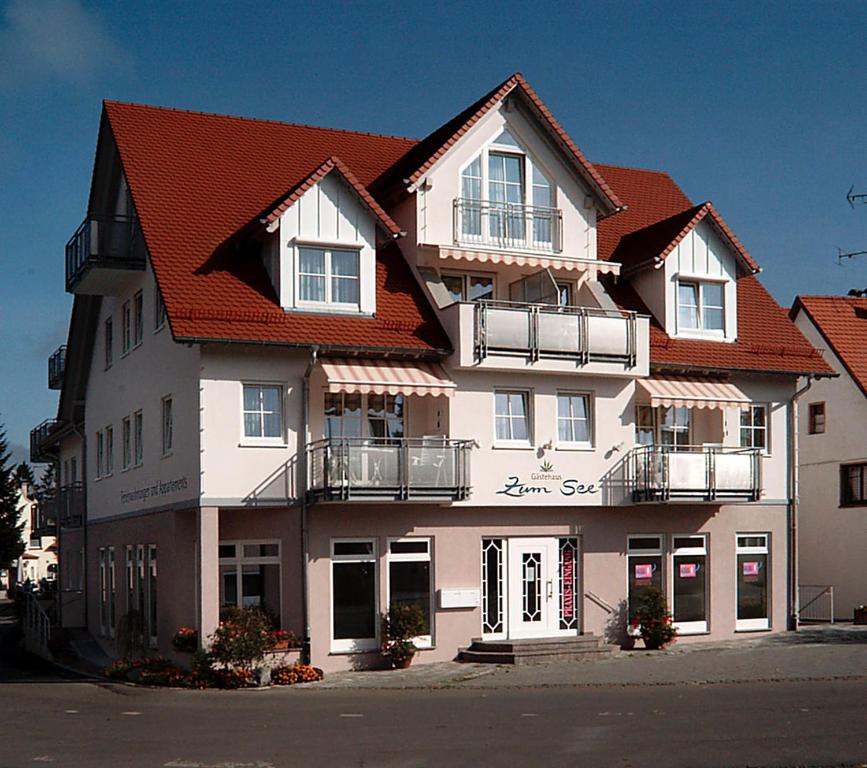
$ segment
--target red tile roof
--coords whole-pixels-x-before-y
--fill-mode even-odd
[[[651,319],[650,336],[651,365],[656,368],[670,368],[767,372],[829,374],[831,370],[757,279],[751,275],[741,275],[737,280],[738,310],[738,339],[733,343],[672,338],[666,334],[658,320]],[[662,172],[596,165],[629,208],[600,222],[598,226],[598,246],[600,258],[616,260],[619,253],[640,254],[639,243],[649,253],[663,252],[667,246],[662,244],[671,236],[676,237],[706,206],[694,206],[670,177]],[[634,289],[624,280],[616,282],[608,276],[606,286],[622,307],[651,314]]]
[[[789,313],[793,320],[799,310],[805,311],[814,324],[832,352],[838,357],[847,371],[866,396],[867,394],[867,297],[837,296],[797,296]]]
[[[220,339],[396,349],[423,352],[450,348],[448,339],[395,245],[377,254],[377,310],[375,318],[342,318],[336,323],[333,316],[283,312],[259,258],[241,258],[224,246],[245,226],[286,198],[287,191],[310,177],[333,157],[338,156],[360,184],[366,186],[416,143],[409,139],[112,102],[105,102],[105,110],[121,159],[160,289],[164,297],[173,334],[178,339]]]
[[[374,192],[383,199],[391,199],[397,188],[413,184],[486,114],[512,91],[521,96],[549,130],[551,134],[573,160],[584,177],[609,206],[612,212],[622,207],[622,203],[609,186],[604,177],[575,144],[534,90],[520,73],[516,73],[420,141],[406,156],[374,184]]]

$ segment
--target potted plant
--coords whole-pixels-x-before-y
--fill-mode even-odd
[[[198,630],[188,627],[180,627],[176,632],[172,638],[172,646],[176,651],[186,653],[194,653],[198,647]]]
[[[388,614],[382,616],[382,635],[383,639],[382,652],[390,661],[393,667],[399,669],[404,669],[409,667],[417,650],[413,640],[426,632],[426,623],[424,613],[416,603],[395,603],[390,608]]]
[[[630,625],[632,632],[641,636],[647,649],[654,650],[664,648],[675,640],[677,631],[672,622],[672,617],[667,605],[664,594],[656,588],[646,588],[635,600],[630,613]]]

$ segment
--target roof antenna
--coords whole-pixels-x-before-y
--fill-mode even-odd
[[[854,184],[853,184],[847,194],[846,198],[852,208],[854,208],[856,202],[864,204],[867,204],[867,193],[854,193]]]
[[[850,259],[856,256],[867,255],[867,250],[856,251],[852,252],[844,252],[838,246],[838,266],[841,266],[843,259]]]

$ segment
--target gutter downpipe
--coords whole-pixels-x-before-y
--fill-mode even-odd
[[[787,601],[789,613],[787,630],[797,632],[799,607],[798,587],[799,573],[798,563],[799,551],[798,546],[799,488],[799,464],[798,399],[812,387],[814,376],[808,375],[806,384],[794,392],[789,403],[789,460],[790,464],[789,475],[789,497],[787,506],[788,552],[789,569],[787,591]]]
[[[311,349],[309,362],[303,377],[302,388],[302,424],[298,434],[299,472],[300,476],[298,485],[300,493],[301,511],[302,604],[302,618],[304,629],[304,635],[302,653],[302,662],[309,664],[311,657],[311,632],[309,610],[309,532],[307,489],[309,480],[307,446],[309,427],[309,403],[310,377],[318,359],[319,347],[314,345]]]

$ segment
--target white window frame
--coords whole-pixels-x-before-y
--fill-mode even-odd
[[[555,412],[556,428],[556,445],[558,449],[573,450],[592,450],[595,444],[595,420],[594,416],[595,400],[593,393],[587,391],[557,390],[555,400],[556,408]],[[559,403],[561,397],[568,398],[579,397],[585,399],[587,418],[586,418],[588,437],[587,441],[569,441],[560,439],[560,423],[562,419],[571,423],[583,421],[578,417],[572,415],[565,417],[559,416]]]
[[[736,532],[735,537],[735,598],[736,632],[762,631],[771,629],[772,601],[771,540],[771,534],[767,532]],[[738,601],[738,586],[739,576],[737,572],[739,555],[748,555],[751,554],[766,555],[766,586],[767,616],[763,619],[737,619]],[[741,546],[739,542],[741,537],[761,537],[765,541],[764,545],[754,546]]]
[[[493,447],[510,448],[532,448],[534,444],[534,429],[533,390],[517,388],[495,388],[493,400]],[[525,406],[527,425],[527,439],[497,438],[497,422],[498,416],[496,403],[498,394],[521,394],[525,399]],[[510,433],[515,432],[511,427],[512,421],[519,418],[511,415],[511,406],[509,406],[509,413],[504,416],[509,419]]]
[[[172,394],[164,396],[161,400],[161,457],[164,458],[171,455],[173,450],[174,426],[173,420],[174,414]]]
[[[296,241],[294,245],[296,269],[295,286],[298,307],[337,310],[352,312],[356,313],[360,311],[363,291],[362,278],[362,255],[360,246],[350,244],[342,245],[329,245]],[[325,281],[325,301],[319,301],[301,298],[301,249],[315,250],[324,253],[324,273],[321,273]],[[355,256],[357,269],[355,278],[358,289],[358,302],[338,302],[333,300],[333,290],[332,281],[335,277],[339,279],[353,279],[346,276],[334,276],[332,262],[332,255],[335,251],[343,253],[349,253]],[[304,273],[302,275],[320,276],[320,273]]]
[[[133,349],[139,346],[143,343],[144,321],[144,304],[143,291],[139,290],[134,294],[133,301]]]
[[[633,557],[659,557],[661,570],[660,579],[661,590],[664,595],[666,591],[666,573],[665,540],[664,534],[652,533],[627,533],[626,560],[626,576],[625,589],[627,617],[632,608],[629,604],[629,587],[633,566]],[[645,539],[657,539],[658,547],[654,548],[635,548],[630,545],[631,540],[640,538]],[[631,636],[640,636],[640,632],[632,628],[631,624],[627,623],[627,634]]]
[[[137,467],[141,466],[143,462],[143,442],[144,438],[143,411],[140,409],[134,412],[132,421],[133,427],[133,465]]]
[[[440,272],[440,277],[457,278],[461,279],[462,283],[462,298],[458,301],[452,303],[464,303],[480,301],[480,299],[470,299],[470,280],[473,278],[480,278],[491,281],[491,286],[492,292],[490,297],[483,300],[488,301],[495,300],[497,295],[497,276],[493,273],[489,273],[477,271],[469,271],[451,270],[447,269]],[[444,282],[442,287],[446,288]]]
[[[164,328],[167,322],[167,312],[163,298],[159,289],[155,284],[154,291],[154,333],[158,332]]]
[[[480,545],[480,631],[482,638],[486,640],[503,639],[508,636],[508,583],[509,579],[507,555],[508,547],[508,538],[503,536],[482,536],[479,541]],[[497,632],[486,631],[485,621],[487,576],[485,566],[488,549],[498,552],[499,560],[498,582],[499,596],[499,621],[502,628]],[[494,546],[493,542],[499,542],[499,546]]]
[[[710,630],[711,596],[709,538],[707,533],[694,533],[676,533],[671,535],[671,545],[668,560],[668,564],[671,575],[670,586],[668,592],[670,609],[673,617],[675,613],[674,583],[676,578],[675,569],[675,557],[694,555],[705,557],[705,566],[706,572],[703,578],[705,589],[705,609],[706,615],[704,621],[679,622],[672,622],[680,635],[701,634],[707,634]],[[702,546],[696,546],[675,548],[674,541],[679,538],[700,538],[704,541]]]
[[[127,613],[137,609],[136,596],[136,569],[134,545],[125,545],[125,572],[126,594],[126,609]]]
[[[113,450],[114,446],[113,433],[113,426],[110,425],[105,427],[104,431],[105,437],[105,443],[104,464],[105,472],[103,477],[108,477],[113,475],[114,467],[114,463]]]
[[[259,381],[242,381],[240,388],[240,445],[256,447],[286,447],[285,400],[286,391],[283,385],[275,382]],[[245,428],[245,417],[246,413],[244,392],[247,387],[266,388],[275,388],[279,391],[280,414],[280,435],[276,437],[252,436],[247,436]],[[260,425],[264,433],[264,422],[261,417],[265,410],[249,412],[260,414]]]
[[[107,550],[108,580],[108,587],[107,591],[108,599],[107,609],[108,623],[108,638],[114,638],[116,633],[116,577],[115,548],[111,545]]]
[[[126,356],[132,348],[132,315],[131,302],[127,301],[123,303],[121,312],[122,322],[122,332],[121,336],[122,346],[122,357]]]
[[[122,471],[126,471],[132,467],[132,424],[130,415],[122,418]]]
[[[386,560],[386,604],[391,607],[391,580],[390,567],[392,562],[426,562],[430,563],[429,572],[429,598],[430,634],[420,636],[413,638],[414,644],[421,649],[428,649],[433,647],[433,639],[435,632],[435,623],[434,576],[432,546],[432,539],[428,537],[396,537],[387,539]],[[427,553],[391,553],[391,546],[395,543],[417,543],[422,542],[427,543]]]
[[[726,279],[718,279],[708,276],[678,275],[675,284],[675,321],[678,335],[711,337],[720,339],[726,337],[728,329],[726,299]],[[709,307],[722,309],[722,329],[713,329],[705,328],[705,303],[704,288],[709,285],[719,285],[722,292],[722,306],[708,305]],[[680,289],[681,285],[695,286],[696,298],[697,327],[682,327],[680,315],[681,302],[680,297]]]
[[[279,569],[278,582],[280,586],[279,593],[279,612],[281,624],[284,620],[283,591],[282,543],[280,539],[233,539],[218,541],[218,552],[220,546],[235,546],[235,553],[234,557],[218,557],[218,566],[235,566],[237,577],[237,584],[236,607],[243,608],[243,565],[278,565]],[[264,545],[277,545],[277,555],[257,556],[244,556],[244,546],[261,546]],[[222,594],[222,575],[220,574],[219,590]],[[220,605],[224,604],[220,593]]]
[[[330,649],[332,653],[354,653],[371,651],[378,648],[380,640],[380,596],[379,592],[380,572],[378,541],[376,537],[343,537],[331,539],[329,547],[330,560],[329,565],[329,626]],[[334,639],[334,563],[374,562],[374,638],[360,638]],[[372,553],[368,555],[335,555],[335,544],[356,543],[372,544]]]
[[[96,433],[96,477],[97,481],[104,476],[105,470],[105,439],[103,430],[98,430]]]
[[[110,316],[104,319],[103,331],[104,351],[104,369],[107,370],[113,366],[113,318]]]
[[[760,432],[764,433],[764,446],[760,447],[763,455],[771,455],[770,439],[771,435],[770,422],[770,405],[766,403],[750,403],[748,407],[750,416],[750,426],[745,426],[740,423],[740,419],[743,414],[742,410],[739,415],[738,432],[739,445],[743,448],[750,448],[759,447],[752,444],[755,433]],[[763,427],[757,427],[754,423],[753,409],[762,409],[764,412],[765,422]],[[744,431],[749,431],[751,438],[751,444],[745,445],[743,441]]]
[[[388,421],[387,416],[384,420],[377,417],[371,420],[369,412],[371,395],[378,396],[373,393],[330,393],[326,387],[323,391],[323,409],[322,413],[323,423],[322,437],[328,440],[327,428],[328,430],[327,414],[325,413],[327,396],[332,395],[340,398],[341,405],[345,410],[345,396],[352,394],[358,395],[361,403],[359,418],[359,434],[358,439],[373,439],[370,426],[372,421]],[[409,427],[409,396],[401,394],[395,395],[384,393],[381,397],[390,398],[402,397],[403,401],[403,438],[407,438]],[[332,438],[339,441],[345,435],[336,435]],[[400,440],[402,437],[386,437],[387,440]]]
[[[147,591],[146,608],[147,614],[143,622],[147,629],[148,644],[151,649],[156,649],[158,645],[158,616],[159,604],[155,605],[158,614],[154,615],[154,585],[158,596],[157,573],[157,548],[155,544],[149,544],[146,548],[146,569]]]
[[[107,636],[108,593],[107,553],[105,548],[101,547],[98,550],[98,575],[99,597],[99,632],[100,636]]]

